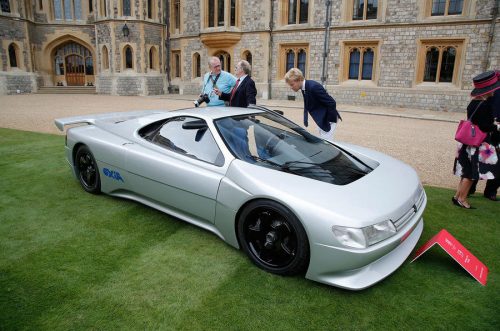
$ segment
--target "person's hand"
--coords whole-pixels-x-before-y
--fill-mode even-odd
[[[213,91],[217,96],[220,96],[222,92],[217,88],[214,88]]]

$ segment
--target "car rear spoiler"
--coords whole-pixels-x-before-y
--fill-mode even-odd
[[[93,125],[97,121],[112,121],[116,123],[122,122],[139,117],[153,114],[157,114],[165,112],[167,110],[147,110],[145,111],[119,112],[99,114],[92,114],[77,116],[55,119],[54,122],[56,126],[60,131],[64,131],[64,127],[68,125],[84,124]]]

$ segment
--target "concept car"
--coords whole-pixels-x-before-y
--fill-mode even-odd
[[[230,245],[243,250],[255,265],[267,271],[281,275],[305,274],[308,279],[347,289],[358,290],[371,286],[394,272],[406,259],[416,244],[423,230],[423,214],[427,200],[424,190],[414,169],[400,161],[376,151],[345,143],[331,143],[318,138],[274,111],[259,107],[251,108],[209,107],[171,111],[147,111],[79,116],[54,120],[61,132],[69,124],[66,135],[66,156],[74,174],[86,192],[103,193],[137,201],[214,233]]]

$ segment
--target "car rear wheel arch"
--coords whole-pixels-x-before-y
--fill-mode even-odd
[[[86,145],[82,143],[78,143],[73,146],[72,155],[73,165],[77,164],[76,163],[76,155],[78,150],[81,146],[85,146]]]
[[[73,150],[73,156],[75,173],[80,184],[84,190],[88,192],[93,194],[97,194],[101,193],[101,184],[99,171],[97,163],[90,149],[87,145],[83,144],[77,144]]]
[[[281,275],[293,275],[301,273],[308,268],[310,256],[310,249],[308,237],[303,225],[293,212],[283,204],[270,199],[254,199],[244,204],[239,210],[236,217],[235,230],[239,245],[255,265],[269,272]]]

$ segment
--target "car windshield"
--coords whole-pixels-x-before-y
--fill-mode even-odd
[[[292,122],[272,112],[268,112],[222,118],[215,121],[215,125],[226,145],[235,157],[244,161],[286,172],[338,185],[346,185],[362,177],[371,171],[371,167],[364,163],[355,156],[326,141],[314,136]]]

